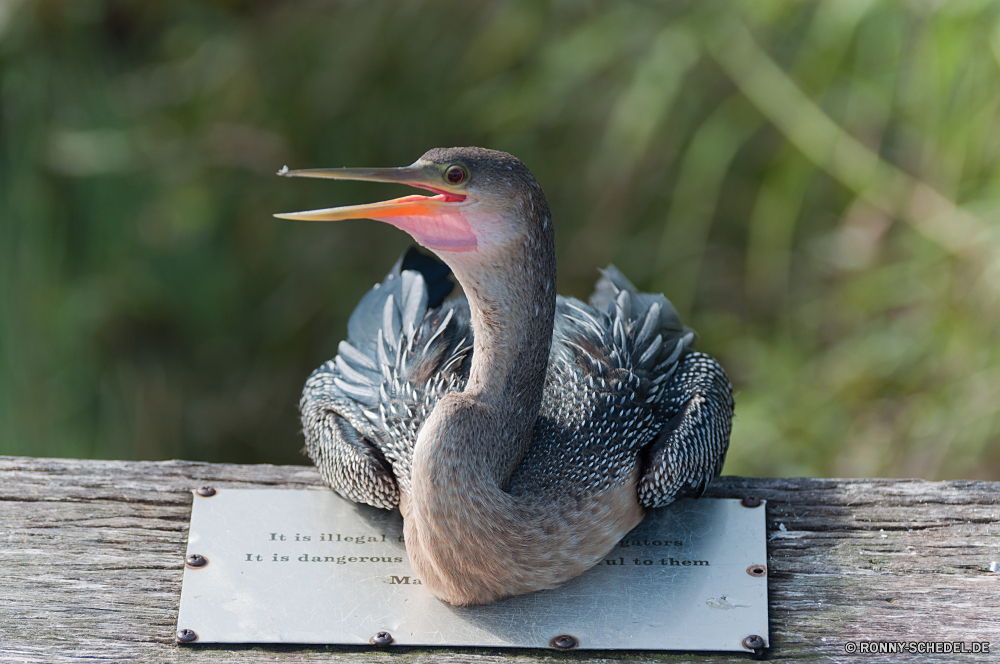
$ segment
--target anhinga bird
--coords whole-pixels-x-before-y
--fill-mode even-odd
[[[510,154],[478,148],[433,149],[405,168],[282,170],[281,175],[402,183],[434,192],[370,204],[278,215],[283,218],[312,220],[373,219],[400,227],[445,263],[412,250],[357,305],[337,356],[309,376],[300,405],[308,452],[330,487],[349,499],[388,509],[401,507],[408,558],[423,584],[438,598],[455,605],[475,605],[555,586],[591,568],[643,519],[645,510],[703,490],[720,471],[728,445],[733,405],[729,380],[710,356],[692,350],[694,338],[665,296],[640,293],[615,267],[605,270],[589,303],[557,296],[553,225],[543,192],[527,168]],[[464,298],[444,299],[451,289],[449,267],[464,290]]]

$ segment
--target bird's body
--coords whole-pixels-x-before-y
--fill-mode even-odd
[[[345,497],[385,508],[401,507],[408,555],[423,584],[441,599],[457,605],[478,604],[554,586],[590,568],[642,519],[646,508],[667,504],[680,495],[700,492],[721,469],[729,438],[732,404],[729,382],[715,360],[692,350],[694,338],[664,296],[639,293],[615,267],[605,270],[589,303],[556,296],[552,223],[543,194],[526,168],[510,155],[474,148],[431,151],[409,169],[441,170],[445,187],[425,176],[418,185],[440,194],[434,198],[410,197],[359,209],[303,213],[302,218],[341,218],[361,212],[403,227],[448,264],[411,251],[357,306],[338,354],[309,377],[300,405],[308,451],[326,481]],[[463,287],[464,297],[448,299],[450,267]],[[467,189],[457,192],[446,185],[460,166]],[[425,216],[444,220],[437,226],[421,225]],[[387,208],[401,213],[379,218]]]

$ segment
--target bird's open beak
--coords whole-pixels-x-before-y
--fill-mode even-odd
[[[285,167],[277,174],[288,177],[303,177],[367,181],[405,184],[434,192],[434,196],[413,195],[381,202],[300,212],[275,214],[277,218],[297,220],[332,221],[351,219],[372,219],[390,224],[407,232],[419,243],[427,248],[455,252],[471,251],[477,248],[476,234],[462,212],[462,207],[466,204],[467,194],[456,190],[443,182],[440,165],[421,161],[410,166],[399,168],[353,168],[290,170]]]

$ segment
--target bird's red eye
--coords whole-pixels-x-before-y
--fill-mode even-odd
[[[447,168],[445,175],[448,182],[452,184],[460,184],[467,178],[466,173],[464,169],[456,164]]]

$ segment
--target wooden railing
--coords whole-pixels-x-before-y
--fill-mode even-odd
[[[0,457],[0,662],[406,662],[665,661],[736,662],[748,659],[739,654],[511,650],[259,645],[177,645],[175,630],[193,488],[208,484],[222,488],[323,488],[316,470],[302,466],[230,465],[183,462],[128,462]],[[957,661],[1000,661],[1000,572],[990,571],[991,562],[1000,560],[1000,482],[863,479],[771,479],[722,477],[711,486],[709,497],[740,497],[751,494],[767,499],[771,661]],[[919,643],[990,643],[991,654],[847,654],[853,644],[863,650],[873,641]]]

